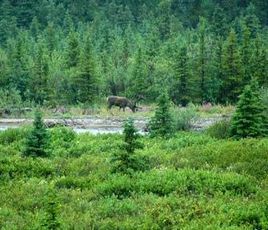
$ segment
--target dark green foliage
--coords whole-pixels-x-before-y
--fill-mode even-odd
[[[262,44],[261,40],[260,35],[258,35],[254,42],[254,47],[252,52],[253,52],[251,68],[252,70],[253,77],[259,81],[260,86],[268,87],[268,70],[267,66],[268,60],[267,50],[265,48]]]
[[[243,37],[241,51],[241,59],[243,66],[243,84],[249,84],[252,74],[252,69],[253,69],[250,62],[252,61],[251,58],[253,56],[252,53],[252,45],[250,44],[251,40],[250,39],[251,33],[248,27],[247,26],[242,24],[242,35]]]
[[[207,74],[206,73],[206,59],[207,61],[206,52],[206,38],[205,36],[206,32],[206,28],[207,24],[204,18],[200,18],[199,33],[199,44],[198,63],[198,72],[200,84],[199,86],[200,90],[200,94],[201,102],[207,101],[207,97],[206,94],[207,90],[206,87],[206,83],[207,79],[205,79]]]
[[[261,85],[268,85],[267,75],[267,4],[260,0],[244,1],[196,1],[168,1],[164,0],[142,1],[107,1],[81,0],[72,2],[68,0],[45,0],[41,1],[25,0],[21,1],[3,0],[0,5],[0,88],[13,88],[19,91],[23,101],[32,101],[37,104],[53,106],[61,104],[86,104],[93,104],[109,94],[116,95],[124,95],[136,100],[139,95],[144,95],[146,102],[154,102],[164,85],[168,85],[171,98],[175,104],[185,105],[189,102],[199,103],[205,101],[216,103],[235,103],[244,86],[248,83],[252,76],[256,77]],[[184,50],[180,50],[181,46],[187,50],[187,56]],[[227,36],[232,27],[231,33]]]
[[[54,189],[50,189],[52,190],[49,190],[45,197],[44,202],[45,210],[46,212],[44,217],[43,218],[41,226],[45,228],[45,229],[54,230],[61,229],[60,226],[60,222],[58,218],[60,212],[59,207],[59,203],[57,199],[56,192]]]
[[[96,99],[98,95],[98,82],[96,68],[95,59],[92,50],[91,41],[89,36],[87,35],[84,42],[85,43],[80,56],[79,63],[79,67],[78,71],[75,76],[73,86],[76,92],[77,97],[76,95],[77,102],[87,104],[92,104]]]
[[[237,36],[234,30],[232,29],[229,34],[224,46],[222,56],[222,61],[223,77],[221,80],[221,87],[220,92],[221,98],[221,102],[226,102],[233,103],[237,101],[237,98],[240,93],[241,89],[242,79],[242,69],[240,53],[238,48],[237,37]]]
[[[124,137],[124,142],[123,149],[127,151],[126,152],[130,154],[132,153],[137,149],[142,147],[141,143],[137,140],[139,136],[136,129],[134,125],[134,123],[132,119],[129,119],[125,122],[124,127],[124,132],[123,130]]]
[[[79,62],[80,50],[78,36],[76,32],[72,30],[69,35],[68,37],[68,41],[67,58],[67,63],[68,67],[75,67],[77,66]]]
[[[226,120],[222,120],[218,122],[217,122],[211,126],[206,130],[206,133],[212,137],[219,139],[225,139],[229,137],[230,135],[230,120],[224,119]]]
[[[170,112],[170,101],[166,92],[164,92],[159,96],[157,106],[154,117],[150,119],[149,126],[149,132],[151,137],[158,137],[156,136],[167,138],[171,137],[174,133],[174,122],[172,116]]]
[[[44,103],[48,98],[49,94],[48,75],[48,70],[49,72],[48,65],[47,57],[46,55],[44,46],[43,41],[39,41],[38,45],[36,48],[37,50],[34,57],[35,59],[35,64],[32,70],[31,78],[29,83],[30,89],[29,87],[30,95],[30,99],[34,101],[36,104],[43,105]]]
[[[175,79],[176,77],[176,82],[172,88],[171,97],[173,102],[177,104],[178,105],[186,106],[188,103],[190,99],[189,92],[189,73],[187,59],[187,49],[186,47],[182,47],[179,52],[178,56],[175,60],[176,63],[174,67],[176,74]]]
[[[28,136],[26,139],[25,149],[23,153],[24,156],[41,157],[46,157],[48,156],[47,147],[49,138],[48,135],[45,125],[42,119],[42,116],[40,111],[36,111],[35,114],[34,122],[33,123],[33,127]]]
[[[231,134],[234,138],[259,137],[267,135],[267,117],[264,116],[264,106],[262,103],[259,93],[259,89],[256,81],[252,81],[251,84],[246,86],[243,92],[240,97],[237,107],[236,111],[232,119]]]
[[[122,151],[115,153],[112,159],[112,162],[114,162],[113,171],[114,172],[128,173],[132,173],[134,171],[144,170],[147,167],[145,158],[141,156],[139,156],[134,153],[136,149],[140,149],[144,147],[143,146],[138,140],[139,136],[135,127],[132,119],[128,119],[125,123],[124,125],[124,129],[123,133],[124,137],[124,142],[122,146],[121,145]]]
[[[143,95],[148,97],[147,94],[149,85],[148,82],[148,78],[147,71],[145,63],[146,58],[141,48],[139,48],[135,57],[135,60],[133,68],[129,85],[129,93],[130,98],[137,99],[138,94],[139,95]]]

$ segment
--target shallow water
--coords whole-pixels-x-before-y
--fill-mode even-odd
[[[90,118],[62,119],[45,119],[45,124],[54,126],[55,124],[62,125],[72,128],[76,133],[83,133],[100,134],[104,134],[123,133],[123,126],[124,120],[119,119],[115,118],[99,118],[94,117]],[[32,123],[32,120],[22,119],[0,119],[0,132],[9,128],[17,128],[23,125]],[[142,135],[143,133],[143,129],[145,126],[147,121],[144,119],[138,119],[134,121],[135,126]]]

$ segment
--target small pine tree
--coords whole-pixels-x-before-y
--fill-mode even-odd
[[[241,138],[253,137],[253,138],[267,135],[267,119],[264,115],[264,106],[262,103],[260,96],[258,92],[258,86],[256,81],[252,80],[250,84],[246,86],[241,95],[237,107],[237,109],[232,119],[231,126],[231,136],[238,139]]]
[[[124,132],[123,130],[124,138],[124,142],[123,149],[125,149],[128,154],[130,154],[134,153],[135,149],[141,148],[142,146],[140,142],[138,142],[139,134],[138,134],[136,129],[134,126],[134,124],[133,119],[129,119],[125,122],[124,127]]]
[[[130,174],[134,171],[136,171],[145,169],[146,164],[143,158],[141,158],[135,155],[135,150],[143,148],[143,145],[138,141],[139,135],[135,127],[132,119],[129,119],[125,122],[124,127],[124,132],[123,130],[124,138],[124,142],[121,148],[123,150],[113,155],[112,162],[116,162],[115,163],[112,170],[114,172],[118,172]]]
[[[33,128],[30,133],[26,140],[26,145],[25,149],[23,153],[24,156],[42,157],[46,157],[48,156],[48,152],[46,151],[46,147],[48,143],[48,134],[43,121],[42,116],[40,111],[36,111],[33,126]]]
[[[158,106],[155,112],[155,113],[154,117],[150,120],[149,124],[149,128],[150,136],[153,137],[159,136],[162,137],[167,138],[171,137],[174,133],[174,122],[171,114],[169,110],[170,106],[170,103],[169,98],[166,92],[163,93],[163,94],[159,96],[158,101]]]
[[[43,218],[41,226],[44,227],[45,227],[45,229],[53,230],[60,229],[60,222],[58,217],[59,209],[59,204],[55,193],[54,190],[49,190],[48,194],[45,196],[45,200],[44,205],[46,213]]]

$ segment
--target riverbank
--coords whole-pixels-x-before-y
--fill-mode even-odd
[[[75,118],[47,118],[43,120],[48,128],[56,126],[63,126],[70,127],[78,133],[88,132],[96,134],[97,133],[118,133],[122,132],[122,128],[125,118],[112,116],[108,117],[88,116],[83,118],[79,117]],[[198,118],[192,121],[191,128],[192,130],[201,131],[207,128],[211,125],[226,118],[223,116],[212,116],[210,117],[202,118]],[[4,130],[10,128],[15,128],[26,125],[30,125],[33,121],[32,119],[24,118],[2,118],[0,121],[0,130]],[[144,132],[144,131],[149,120],[149,117],[141,117],[137,118],[133,118],[135,126],[140,132]]]

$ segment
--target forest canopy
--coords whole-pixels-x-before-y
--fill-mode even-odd
[[[244,87],[252,78],[256,79],[261,87],[268,87],[267,52],[268,32],[268,2],[262,0],[206,1],[196,0],[123,0],[104,1],[98,0],[59,0],[24,1],[2,0],[0,6],[0,95],[8,93],[22,102],[27,102],[47,106],[84,104],[90,106],[108,95],[123,95],[134,98],[142,94],[147,102],[154,102],[159,95],[159,90],[165,86],[173,102],[178,105],[184,105],[189,102],[200,103],[205,101],[213,103],[236,103]]]

